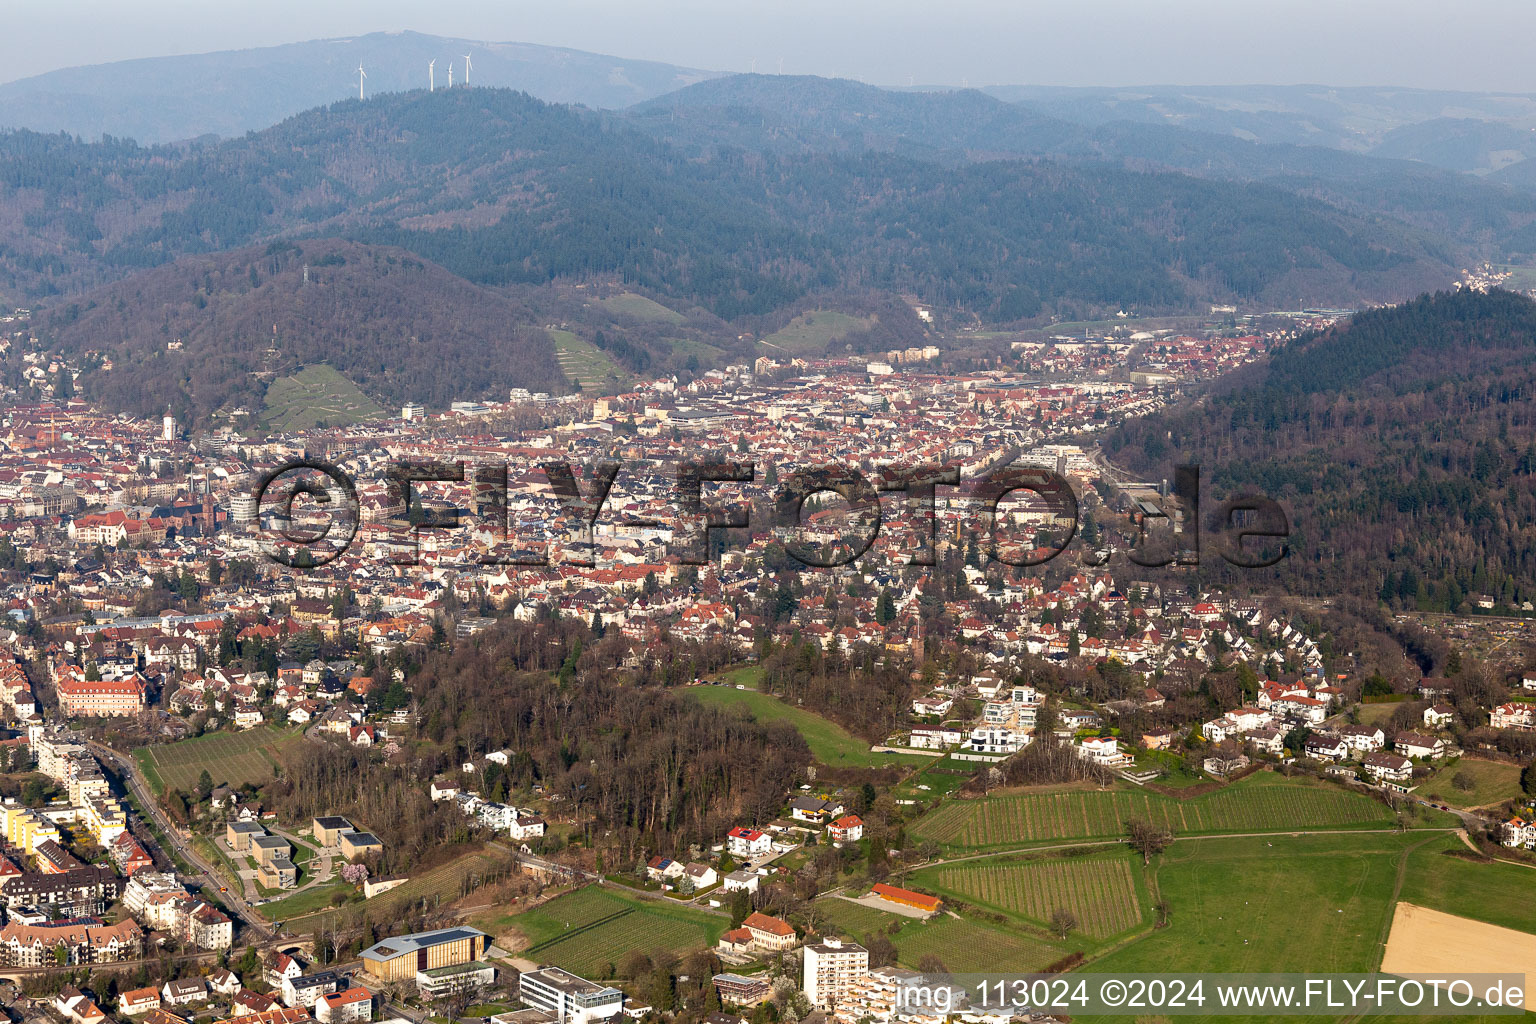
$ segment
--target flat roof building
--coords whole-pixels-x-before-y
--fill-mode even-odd
[[[618,989],[597,984],[555,967],[546,967],[539,970],[520,974],[519,995],[522,1001],[532,1007],[545,1010],[556,1015],[561,1024],[587,1024],[591,1021],[617,1016],[622,1011],[623,993]]]

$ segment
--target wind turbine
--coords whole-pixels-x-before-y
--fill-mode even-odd
[[[364,100],[364,81],[366,78],[366,73],[364,70],[362,65],[360,64],[357,70],[359,75],[359,99]]]
[[[471,59],[471,55],[467,52],[464,56],[464,86],[468,86],[470,83]]]
[[[435,74],[434,69],[435,63],[435,59],[429,60],[429,92],[435,92]]]
[[[453,74],[451,61],[448,67],[448,88],[452,89],[453,81]]]

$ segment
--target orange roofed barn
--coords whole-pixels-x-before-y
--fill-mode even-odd
[[[939,898],[882,883],[876,883],[873,887],[873,894],[884,900],[924,911],[928,913],[936,912],[943,903]]]

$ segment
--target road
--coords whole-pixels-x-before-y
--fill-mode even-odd
[[[87,743],[93,752],[104,764],[112,766],[123,779],[140,806],[184,861],[202,873],[195,877],[204,881],[216,891],[222,890],[223,903],[242,923],[248,931],[247,939],[267,940],[273,936],[272,930],[239,893],[225,886],[213,867],[181,837],[180,833],[158,805],[147,782],[132,758],[94,740]]]

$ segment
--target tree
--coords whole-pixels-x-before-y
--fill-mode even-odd
[[[1163,851],[1173,840],[1172,832],[1145,819],[1129,819],[1125,825],[1128,842],[1134,850],[1142,854],[1145,865],[1150,863],[1151,857]]]
[[[876,933],[866,943],[869,954],[869,966],[874,967],[881,967],[894,966],[897,961],[897,951],[891,939],[883,933]]]
[[[895,619],[896,613],[893,599],[888,587],[882,589],[876,605],[875,616],[877,622],[881,625],[887,625]]]
[[[1458,790],[1465,793],[1469,793],[1474,790],[1476,785],[1474,777],[1467,771],[1463,770],[1456,772],[1451,781],[1454,787]]]
[[[947,966],[939,956],[933,953],[923,954],[918,963],[918,970],[924,974],[936,974],[941,975],[949,973]]]
[[[1051,913],[1050,924],[1053,932],[1057,934],[1059,939],[1065,940],[1070,932],[1078,926],[1078,920],[1071,911],[1063,907],[1058,907]]]
[[[1521,774],[1521,789],[1527,796],[1536,797],[1536,759],[1533,759],[1523,770]]]
[[[638,950],[631,950],[625,956],[620,968],[622,976],[633,981],[637,981],[651,972],[653,965],[650,957]]]
[[[209,798],[215,785],[209,772],[206,768],[201,771],[197,781],[196,790],[198,796],[200,800],[205,800]]]

